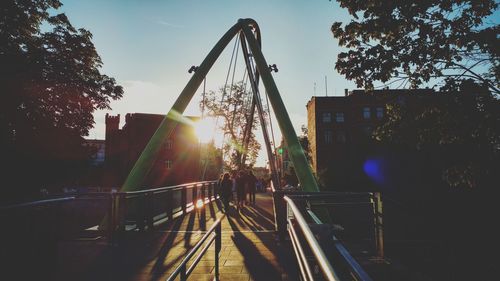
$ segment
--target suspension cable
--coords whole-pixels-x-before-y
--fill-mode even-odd
[[[236,36],[235,43],[233,47],[232,53],[231,57],[230,62],[227,73],[223,90],[223,93],[220,105],[222,105],[226,92],[227,85],[229,78],[230,73],[233,61],[234,56],[235,54],[236,48],[238,44],[239,38],[239,36]]]
[[[266,89],[265,93],[266,99],[266,103],[268,114],[269,121],[270,125],[270,127],[273,143],[273,151],[276,151],[276,149],[274,133],[272,122],[271,116],[269,103],[269,99],[268,94]]]
[[[272,137],[273,147],[274,150],[272,151],[276,151],[276,149],[274,133],[271,117],[269,102],[269,98],[267,92],[267,90],[265,90],[266,102],[268,116],[270,127]],[[253,59],[250,59],[250,63],[252,70],[253,72],[255,68],[255,67]]]
[[[233,59],[236,66],[235,54],[237,58],[238,48],[237,48],[239,41],[239,36],[236,36],[235,42],[233,48],[231,55],[230,62],[228,68],[224,85],[222,95],[220,102],[220,107],[223,104],[226,94],[227,85],[229,80],[230,73],[233,66]],[[215,148],[215,142],[214,140],[219,121],[219,115],[216,115],[215,118],[214,127],[212,131],[212,135],[211,139]],[[203,166],[202,181],[204,179],[208,165],[208,161],[206,161],[204,167]],[[206,75],[204,81],[203,96],[203,100],[205,99],[206,87]],[[204,116],[204,103],[202,103],[202,120]],[[224,144],[226,135],[223,133],[222,147]],[[221,148],[222,154],[224,151],[223,147]],[[224,161],[224,153],[222,157]],[[233,81],[234,79],[234,72],[233,74]],[[232,90],[232,85],[231,88]]]
[[[236,70],[236,66],[237,62],[239,48],[237,48],[236,51],[235,64],[234,62],[233,69],[232,78],[231,82],[230,91],[229,95],[231,96],[234,84],[234,79]],[[235,104],[233,112],[232,121],[231,121],[233,125],[236,115],[236,104]],[[236,41],[237,44],[239,41],[239,36],[237,36]]]
[[[203,84],[202,101],[201,115],[201,119],[205,118],[204,117],[205,102],[206,94],[206,75],[204,78]]]

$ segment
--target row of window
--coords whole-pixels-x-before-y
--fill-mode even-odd
[[[336,131],[330,130],[325,130],[324,133],[324,143],[326,144],[339,143],[346,143],[347,139],[345,130],[334,130]],[[367,137],[368,136],[372,135],[374,129],[370,126],[366,126],[361,128],[363,135],[364,133]]]
[[[169,150],[173,148],[173,141],[169,139],[169,141],[168,139],[165,143],[165,148]]]
[[[336,131],[334,135],[334,132],[331,130],[325,130],[324,135],[324,140],[325,144],[330,144],[334,142],[334,141],[337,143],[345,143],[346,141],[346,135],[345,131],[341,130]]]
[[[331,123],[332,121],[332,117],[333,117],[331,112],[323,112],[322,115],[322,122],[325,123]],[[371,119],[371,117],[372,111],[370,107],[363,107],[363,112],[362,110],[363,118],[366,119]],[[335,122],[339,123],[343,123],[345,121],[345,117],[343,112],[336,112],[335,115]],[[377,119],[382,119],[384,114],[384,110],[383,107],[376,107],[375,110],[375,115]]]

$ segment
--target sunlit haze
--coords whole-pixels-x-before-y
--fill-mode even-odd
[[[93,41],[104,63],[103,72],[115,78],[124,88],[124,98],[111,103],[112,111],[100,111],[95,114],[95,129],[90,132],[88,138],[104,139],[104,114],[121,114],[123,126],[125,113],[147,113],[166,114],[190,78],[187,70],[193,65],[199,65],[220,37],[240,18],[254,18],[261,28],[264,55],[269,64],[276,64],[279,71],[273,75],[295,129],[299,134],[301,126],[306,124],[306,102],[314,95],[326,95],[325,76],[329,95],[341,95],[345,88],[354,89],[354,84],[347,81],[334,70],[334,63],[340,50],[330,31],[331,24],[335,21],[344,21],[348,19],[346,11],[339,8],[337,2],[325,1],[169,1],[63,1],[62,11],[66,13],[76,27],[89,29],[94,36]],[[231,53],[232,42],[207,75],[206,90],[218,90],[224,83]],[[196,116],[201,115],[198,105],[201,98],[201,87],[184,114]],[[240,56],[235,77],[239,81],[243,75],[243,60]],[[265,165],[266,153],[262,150],[256,165]],[[281,138],[277,124],[273,124],[277,144]],[[258,140],[262,143],[262,135],[257,133]]]
[[[197,121],[193,124],[195,131],[195,133],[201,143],[208,143],[212,141],[216,144],[216,146],[220,147],[223,141],[223,135],[220,129],[220,124],[217,119],[209,117],[205,117]]]

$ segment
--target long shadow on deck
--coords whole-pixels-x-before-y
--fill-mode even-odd
[[[205,205],[205,208],[198,210],[194,210],[188,214],[180,217],[163,227],[167,229],[167,237],[157,255],[156,261],[154,266],[151,270],[153,280],[156,280],[164,276],[165,272],[173,270],[181,261],[185,255],[192,247],[192,238],[193,234],[199,231],[206,231],[207,225],[206,209],[208,209],[212,220],[216,220],[216,211],[214,205],[216,205],[219,211],[221,208],[219,200],[215,200]],[[182,252],[174,248],[184,240],[184,248]],[[179,231],[185,219],[188,219],[185,231]],[[175,249],[176,253],[176,257],[170,256],[168,260],[166,260],[169,253]],[[196,221],[199,229],[195,229]],[[195,220],[197,216],[199,220]],[[200,238],[202,233],[199,233]]]
[[[252,280],[295,280],[298,275],[296,264],[290,251],[290,247],[287,243],[281,244],[275,240],[273,220],[269,216],[269,212],[263,208],[258,206],[247,206],[238,213],[235,209],[226,217],[233,232],[232,240],[237,250],[244,256],[243,263]],[[255,231],[252,233],[247,233],[248,229]]]

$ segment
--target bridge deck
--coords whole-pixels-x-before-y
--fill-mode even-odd
[[[163,280],[170,275],[186,254],[217,218],[221,216],[220,205],[217,201],[207,205],[203,211],[191,212],[149,232],[143,233],[129,233],[118,246],[110,246],[98,240],[90,240],[68,241],[60,244],[58,251],[57,279],[62,280]],[[232,208],[222,222],[222,247],[220,259],[220,280],[297,280],[297,269],[293,260],[294,256],[289,245],[278,243],[275,238],[272,198],[269,193],[259,193],[256,206],[248,206],[238,213]],[[215,247],[211,246],[188,280],[213,280],[214,276]]]

